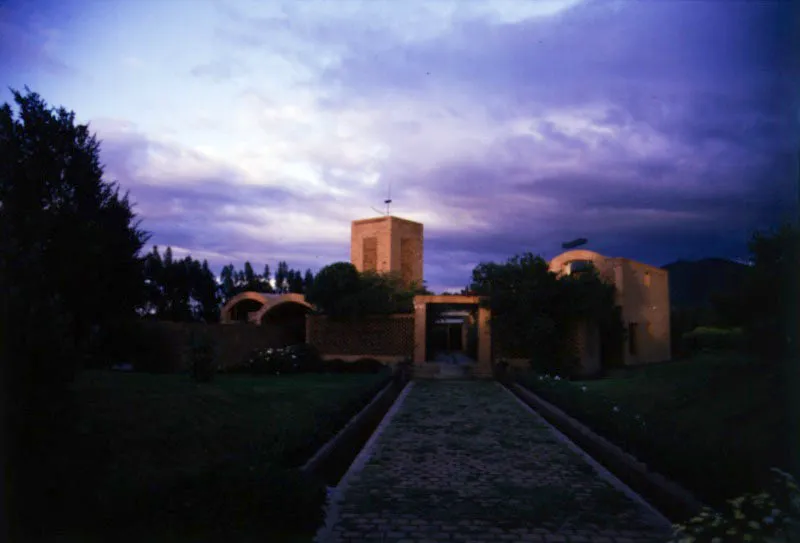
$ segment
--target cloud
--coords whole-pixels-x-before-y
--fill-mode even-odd
[[[349,259],[349,222],[351,218],[346,209],[341,209],[342,202],[320,195],[309,195],[288,183],[281,185],[258,184],[244,169],[211,159],[203,154],[144,135],[133,123],[110,119],[98,119],[91,125],[101,140],[101,154],[107,180],[117,182],[129,193],[138,215],[144,219],[143,228],[154,233],[150,245],[172,245],[192,249],[218,268],[232,261],[240,265],[247,260],[259,265],[285,260],[295,267],[316,269],[330,262]]]
[[[471,266],[483,260],[503,260],[518,252],[531,251],[553,256],[567,238],[588,237],[593,249],[657,264],[692,255],[742,256],[749,231],[785,217],[796,198],[800,59],[791,53],[800,50],[792,3],[696,1],[690,10],[677,2],[621,2],[601,0],[558,2],[315,2],[251,2],[205,4],[182,21],[180,48],[158,9],[148,16],[156,23],[146,46],[131,40],[105,58],[137,59],[138,70],[88,62],[80,68],[104,66],[115,86],[71,90],[84,106],[103,140],[102,155],[109,175],[128,187],[155,242],[207,254],[213,266],[250,259],[255,265],[287,258],[292,266],[313,267],[349,258],[349,222],[373,214],[391,186],[394,213],[426,224],[425,277],[434,289],[467,283]],[[26,63],[45,63],[47,37],[17,15],[11,24],[29,40],[6,66],[17,71]],[[133,35],[124,25],[107,30],[121,36]],[[114,19],[96,16],[97,25]]]
[[[509,255],[529,247],[556,246],[555,236],[586,235],[615,254],[654,259],[658,265],[678,255],[718,251],[742,254],[749,231],[790,215],[795,197],[798,138],[798,59],[790,52],[800,49],[788,4],[696,2],[690,12],[678,3],[630,3],[585,2],[550,18],[533,18],[501,24],[477,18],[457,22],[448,33],[413,42],[385,39],[372,48],[357,47],[369,33],[347,38],[353,46],[320,77],[326,85],[340,90],[328,102],[332,108],[385,104],[409,104],[405,119],[392,119],[415,127],[415,142],[426,142],[430,151],[414,154],[413,164],[387,163],[382,175],[423,194],[428,206],[445,216],[457,210],[485,227],[449,233],[430,231],[426,250]],[[409,156],[410,144],[386,131],[382,133],[399,156]],[[469,135],[484,139],[480,145],[454,145]],[[439,119],[429,113],[441,110]]]
[[[235,77],[241,77],[247,73],[247,67],[242,61],[228,57],[224,57],[211,61],[196,65],[188,72],[193,76],[202,79],[207,79],[216,82],[220,82],[229,80]]]

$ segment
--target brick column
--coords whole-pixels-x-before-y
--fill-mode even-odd
[[[424,364],[426,355],[426,344],[427,304],[423,302],[417,302],[415,299],[414,330],[414,364]]]
[[[491,350],[491,337],[490,322],[491,313],[489,308],[479,307],[478,314],[478,355],[477,355],[479,367],[483,370],[491,372],[491,365],[492,361]]]

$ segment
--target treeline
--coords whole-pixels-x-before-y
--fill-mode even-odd
[[[245,262],[243,270],[236,270],[232,264],[223,267],[221,274],[221,286],[223,298],[227,300],[243,291],[252,291],[266,293],[292,293],[305,294],[310,290],[314,282],[314,275],[309,268],[304,273],[299,270],[289,268],[285,261],[279,261],[273,279],[269,265],[264,266],[263,273],[256,274],[250,262]]]
[[[416,295],[430,294],[423,283],[406,284],[399,275],[393,273],[359,272],[351,262],[338,262],[322,268],[306,293],[306,300],[322,313],[336,319],[356,319],[371,315],[384,315],[396,313],[408,313],[413,311],[413,300]]]
[[[219,282],[210,269],[207,261],[194,260],[190,255],[180,259],[174,259],[171,247],[167,247],[162,256],[157,245],[144,258],[145,303],[139,308],[139,313],[143,318],[181,322],[218,322],[222,305],[241,292],[252,291],[267,293],[305,293],[313,285],[314,275],[308,268],[304,275],[300,270],[290,269],[285,261],[279,262],[273,280],[269,265],[264,266],[263,273],[256,274],[250,262],[245,262],[243,269],[237,270],[232,263],[222,268]]]
[[[680,353],[687,347],[681,341],[686,334],[698,328],[709,327],[741,331],[741,346],[764,360],[784,360],[797,354],[798,309],[800,301],[800,230],[793,225],[785,224],[775,230],[754,232],[749,243],[750,265],[745,268],[743,279],[736,288],[713,292],[706,306],[683,308],[673,308],[672,323],[673,349]]]
[[[474,267],[471,284],[464,289],[464,293],[489,297],[493,341],[503,345],[514,356],[528,359],[532,367],[540,371],[570,375],[580,368],[580,360],[574,334],[576,325],[587,320],[597,323],[604,348],[602,354],[604,368],[620,365],[622,356],[620,348],[625,335],[620,308],[615,305],[615,286],[602,279],[593,267],[582,273],[560,277],[551,271],[545,259],[531,252],[510,257],[505,263],[483,262]]]

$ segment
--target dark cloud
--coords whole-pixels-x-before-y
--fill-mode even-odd
[[[445,209],[468,211],[492,227],[488,231],[441,234],[429,231],[425,250],[433,253],[437,268],[457,252],[501,259],[528,250],[556,253],[561,240],[588,236],[599,250],[661,264],[676,258],[709,255],[743,257],[750,231],[790,217],[796,204],[800,72],[798,65],[797,5],[786,2],[692,2],[692,9],[679,2],[627,2],[617,11],[605,2],[587,2],[553,18],[538,18],[510,24],[493,24],[484,20],[461,21],[451,32],[425,42],[382,41],[369,49],[356,46],[367,34],[348,36],[350,53],[324,73],[323,80],[346,89],[336,98],[326,97],[334,108],[355,100],[379,101],[397,92],[423,100],[439,88],[472,96],[476,107],[482,107],[499,122],[544,114],[553,110],[602,105],[606,110],[595,122],[616,131],[591,148],[583,135],[568,134],[553,122],[540,121],[533,127],[545,140],[523,135],[502,137],[482,153],[446,160],[417,177],[389,168],[389,174],[401,180],[397,185],[421,188]],[[654,137],[665,141],[668,148],[655,155],[642,154],[620,135],[635,133],[646,143]],[[441,283],[459,282],[442,270]],[[320,41],[336,40],[328,33],[320,32]],[[548,167],[554,160],[563,164],[558,169]]]

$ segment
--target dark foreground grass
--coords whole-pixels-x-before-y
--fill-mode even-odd
[[[530,374],[520,376],[520,382],[659,472],[681,484],[710,505],[720,505],[725,500],[749,491],[760,491],[770,480],[769,467],[785,467],[788,461],[785,393],[776,372],[754,363],[742,355],[706,353],[687,360],[621,371],[605,379],[581,382],[557,381]]]
[[[297,541],[298,535],[312,534],[320,521],[325,492],[323,482],[302,475],[298,468],[388,382],[389,373],[366,375],[325,375],[309,374],[279,377],[220,376],[210,384],[196,384],[188,376],[85,372],[75,384],[63,409],[59,435],[51,435],[53,449],[42,469],[48,497],[33,514],[44,535],[63,532],[57,540],[192,541]]]

